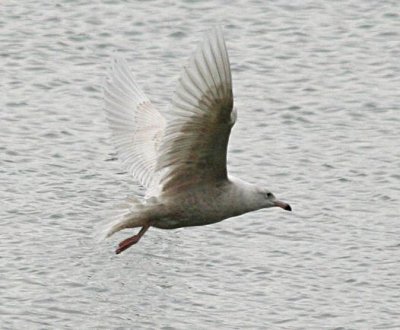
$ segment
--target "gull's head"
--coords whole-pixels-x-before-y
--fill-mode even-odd
[[[266,189],[263,189],[259,191],[260,196],[263,200],[264,206],[264,208],[275,207],[279,207],[285,210],[290,211],[292,210],[290,205],[289,204],[284,202],[277,199],[273,193]]]

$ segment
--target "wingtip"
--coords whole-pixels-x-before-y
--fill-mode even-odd
[[[111,72],[115,73],[117,69],[117,67],[127,67],[128,65],[125,59],[121,54],[117,53],[111,57]]]
[[[210,37],[214,36],[223,38],[223,33],[224,31],[222,26],[220,25],[216,25],[212,27],[212,28],[207,31],[206,35]]]
[[[223,32],[223,26],[219,24],[215,25],[214,25],[211,30],[218,32]]]

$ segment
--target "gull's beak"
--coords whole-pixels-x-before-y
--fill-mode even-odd
[[[284,202],[277,200],[275,200],[274,205],[275,206],[276,206],[288,211],[292,211],[291,206],[288,204]]]

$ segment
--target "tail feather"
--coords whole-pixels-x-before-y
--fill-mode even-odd
[[[143,210],[144,206],[140,200],[135,197],[131,196],[126,199],[122,204],[118,205],[118,209],[117,213],[113,215],[113,220],[102,227],[100,231],[97,236],[101,241],[109,237],[115,233],[119,231],[127,228],[131,228],[140,227],[144,225],[143,216],[140,212]]]

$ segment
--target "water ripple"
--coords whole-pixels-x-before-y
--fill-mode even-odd
[[[0,99],[0,165],[2,230],[0,234],[0,288],[2,300],[0,315],[3,328],[76,328],[207,329],[298,329],[399,328],[399,190],[399,75],[399,3],[395,1],[312,2],[211,1],[73,2],[66,0],[59,2],[5,2],[0,22],[0,83],[3,93]],[[231,136],[229,167],[233,174],[265,185],[293,206],[292,215],[272,210],[253,213],[208,227],[171,231],[151,230],[139,245],[120,257],[113,254],[114,244],[127,235],[123,233],[99,245],[92,238],[92,232],[115,202],[140,189],[120,168],[111,145],[102,110],[102,86],[111,55],[118,50],[127,58],[138,80],[160,110],[166,110],[181,67],[202,37],[202,32],[216,23],[224,26],[233,69],[234,91],[240,118]]]

